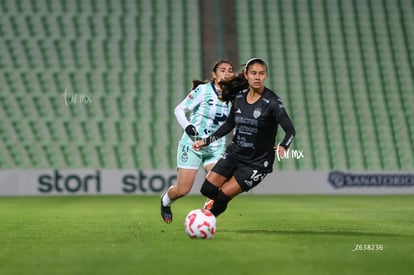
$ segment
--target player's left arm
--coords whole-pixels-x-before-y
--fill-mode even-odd
[[[234,104],[231,108],[229,115],[224,123],[212,134],[206,138],[202,140],[196,141],[193,145],[193,149],[198,150],[199,150],[203,147],[208,145],[213,142],[221,138],[229,133],[235,126],[235,113]]]
[[[296,134],[296,132],[292,122],[281,100],[279,98],[276,108],[276,114],[275,118],[277,122],[281,127],[285,133],[285,134],[283,141],[278,145],[283,147],[284,149],[288,149],[292,142]]]

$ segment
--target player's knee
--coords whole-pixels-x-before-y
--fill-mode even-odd
[[[227,206],[231,199],[232,198],[226,195],[220,190],[217,195],[210,211],[217,217],[218,216],[226,210]]]
[[[219,192],[219,188],[215,186],[206,179],[205,180],[200,190],[201,194],[202,194],[207,197],[214,200]]]

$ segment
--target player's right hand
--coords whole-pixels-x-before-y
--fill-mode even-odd
[[[201,150],[202,147],[206,146],[206,144],[204,140],[198,140],[194,142],[192,146],[194,150],[198,151]]]
[[[185,132],[191,137],[197,136],[197,134],[198,134],[196,129],[194,125],[191,124],[189,125],[185,128]]]

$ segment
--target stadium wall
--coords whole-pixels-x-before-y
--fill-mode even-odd
[[[159,194],[176,182],[177,175],[175,170],[101,170],[97,169],[79,170],[6,170],[0,171],[0,196],[61,195],[150,195]],[[277,171],[267,176],[262,183],[248,193],[253,194],[414,194],[414,172],[365,172],[317,171]],[[197,176],[196,183],[190,194],[199,194],[199,190],[205,174],[201,171]]]
[[[200,0],[201,34],[202,41],[201,45],[202,49],[202,72],[204,77],[210,78],[211,72],[211,67],[216,61],[224,58],[235,62],[239,61],[237,42],[236,8],[236,0],[230,0],[222,1]]]

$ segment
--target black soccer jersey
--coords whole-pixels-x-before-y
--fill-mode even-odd
[[[265,88],[263,94],[255,103],[251,104],[247,102],[247,98],[248,90],[244,90],[237,95],[232,106],[229,116],[225,124],[212,135],[218,138],[226,134],[234,128],[235,130],[232,142],[227,148],[226,152],[231,154],[237,159],[243,162],[247,162],[268,172],[272,171],[275,154],[274,148],[277,131],[279,124],[285,132],[285,139],[279,144],[287,149],[291,143],[296,132],[280,98],[271,90]]]

